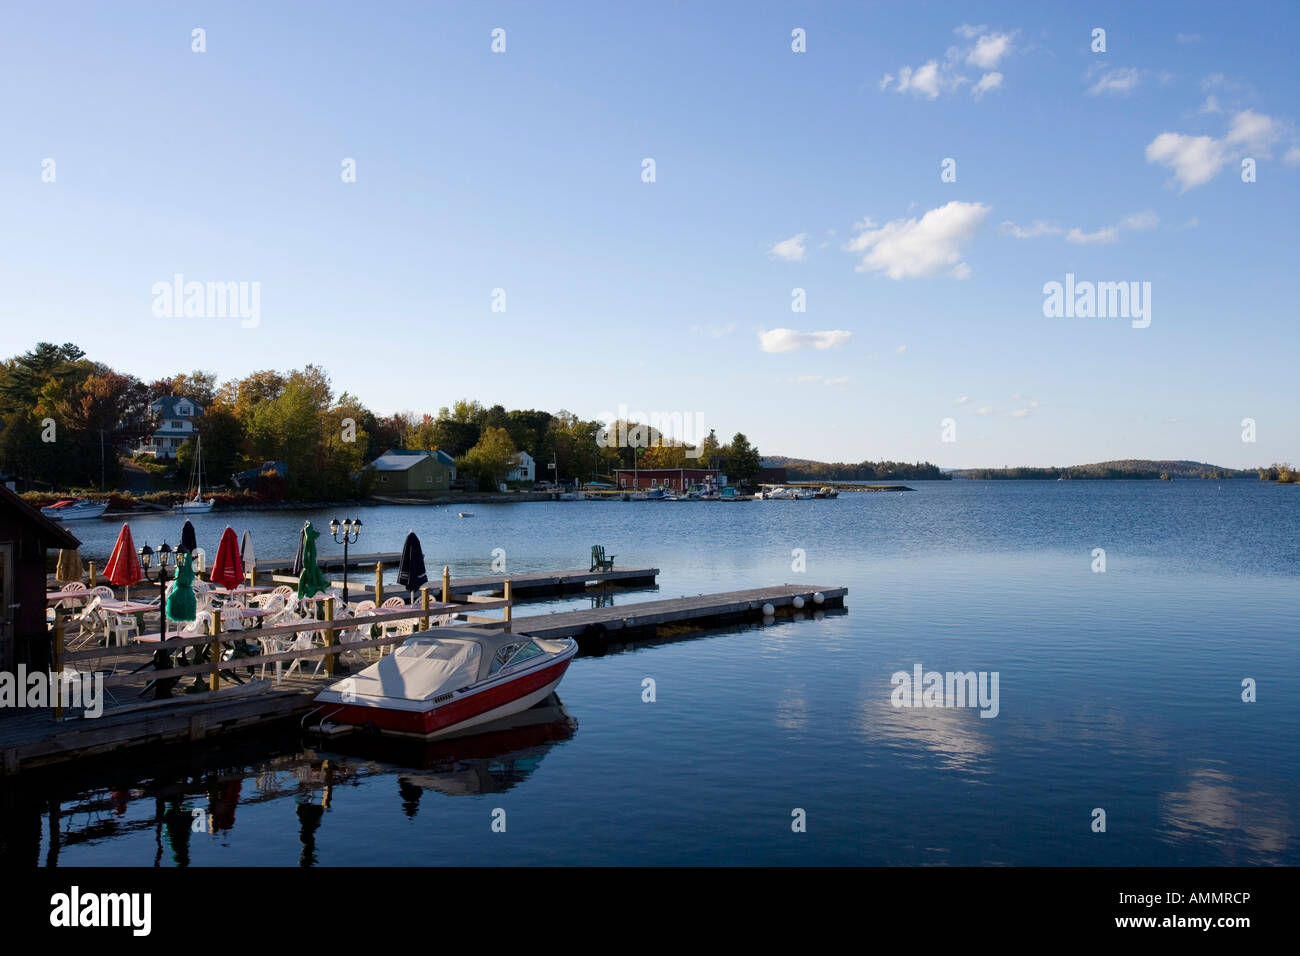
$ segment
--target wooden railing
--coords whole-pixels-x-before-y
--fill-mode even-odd
[[[307,619],[281,624],[224,631],[220,613],[212,614],[212,634],[183,636],[162,640],[71,651],[66,650],[66,611],[56,607],[52,635],[52,673],[61,674],[65,666],[81,661],[100,661],[111,652],[119,663],[145,662],[160,650],[171,652],[199,646],[209,647],[209,661],[158,670],[148,673],[111,674],[103,679],[104,689],[140,683],[151,679],[209,675],[209,690],[218,691],[222,672],[268,664],[325,657],[325,676],[333,677],[340,654],[403,643],[411,635],[398,633],[340,643],[338,632],[418,618],[420,630],[428,630],[430,617],[453,616],[477,624],[499,624],[511,631],[513,602],[511,581],[505,581],[503,599],[469,595],[459,602],[444,601],[433,607],[427,586],[420,589],[420,606],[377,610],[335,620],[335,597],[324,599],[321,619]],[[222,660],[222,643],[299,634],[322,632],[324,644]],[[63,719],[62,683],[56,680],[53,690],[55,720]],[[502,609],[502,619],[468,613],[472,611]]]

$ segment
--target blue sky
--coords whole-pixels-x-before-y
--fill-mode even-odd
[[[764,453],[844,460],[885,457],[960,466],[1075,463],[1112,458],[1193,458],[1240,467],[1300,457],[1296,258],[1300,159],[1296,68],[1300,6],[1174,4],[223,4],[31,5],[8,11],[0,40],[3,115],[0,355],[27,350],[38,340],[76,341],[95,358],[148,379],[201,366],[226,377],[317,362],[378,412],[434,410],[464,396],[512,407],[699,412],[724,438],[743,429]],[[1085,280],[1151,282],[1151,325],[1138,329],[1125,318],[1045,318],[1043,286],[1069,273]],[[260,282],[261,320],[154,318],[152,287],[179,272],[189,281]],[[1256,159],[1256,182],[1241,181],[1242,158]],[[206,53],[191,52],[193,28],[206,30]],[[341,181],[343,159],[356,159],[357,182]],[[1106,29],[1106,53],[1091,50],[1093,28]],[[506,52],[492,53],[492,29],[506,30]],[[956,182],[940,181],[943,159],[956,160]],[[792,289],[805,289],[806,312],[791,311]],[[1256,420],[1256,443],[1241,441],[1245,417]],[[791,51],[793,29],[806,31],[806,53]],[[506,290],[506,312],[490,311],[495,288]],[[655,182],[642,182],[643,158],[655,159]],[[45,158],[55,160],[56,181],[41,182]],[[941,441],[945,418],[954,419],[956,442]]]

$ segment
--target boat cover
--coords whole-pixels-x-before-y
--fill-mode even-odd
[[[441,640],[426,638],[405,643],[376,663],[360,671],[353,679],[352,691],[359,697],[382,697],[412,700],[428,700],[439,694],[456,690],[476,682],[479,674],[481,649],[474,640]]]

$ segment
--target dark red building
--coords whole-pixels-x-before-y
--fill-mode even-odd
[[[13,671],[19,661],[30,667],[47,667],[50,653],[45,601],[48,550],[80,547],[80,541],[60,524],[49,519],[5,486],[0,485],[0,670]]]
[[[620,488],[636,488],[645,489],[661,487],[683,490],[693,485],[720,484],[719,471],[714,469],[690,468],[636,469],[618,469],[615,473],[616,484]]]

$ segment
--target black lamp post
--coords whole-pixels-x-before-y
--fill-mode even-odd
[[[332,519],[329,526],[332,536],[336,543],[342,543],[344,550],[344,570],[342,599],[344,604],[348,603],[349,598],[348,581],[348,548],[351,543],[355,543],[361,532],[362,523],[359,519],[355,520],[349,518],[344,520],[341,525],[337,519]]]
[[[164,541],[156,551],[147,544],[140,548],[138,552],[142,567],[146,580],[154,580],[150,573],[155,554],[158,562],[157,573],[157,579],[160,590],[160,622],[162,641],[166,640],[167,623],[166,604],[166,585],[169,580],[168,569],[174,558],[174,553],[170,546]]]

